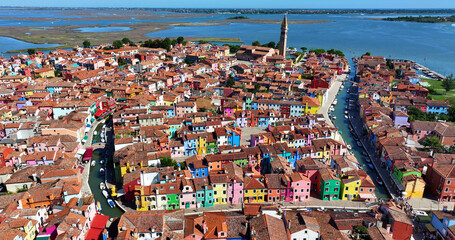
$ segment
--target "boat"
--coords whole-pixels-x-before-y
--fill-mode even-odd
[[[371,160],[369,158],[365,158],[366,162],[371,163]]]
[[[350,150],[352,149],[351,145],[347,145],[347,149]]]
[[[100,168],[99,173],[101,174],[99,175],[104,175],[105,173],[105,172],[104,168]]]
[[[101,165],[105,164],[104,163],[104,159],[101,159],[100,162]]]
[[[95,166],[96,162],[94,159],[91,163],[91,166]]]
[[[115,207],[115,204],[112,199],[107,199],[107,201],[110,207],[113,208]]]
[[[368,156],[367,152],[363,151],[362,154],[364,156]]]
[[[348,120],[348,115],[344,115],[346,120],[347,118]]]
[[[362,146],[360,141],[357,141],[356,143],[360,148]]]
[[[382,186],[384,184],[381,178],[378,176],[376,179],[377,183]]]
[[[370,163],[369,162],[368,167],[373,170],[374,170],[374,166]]]
[[[336,120],[336,116],[332,116],[332,119]]]
[[[348,111],[343,112],[347,115],[348,113]]]
[[[97,211],[100,212],[102,211],[102,209],[101,205],[99,201],[97,201],[96,206]]]
[[[105,198],[108,198],[109,196],[109,195],[107,191],[108,190],[102,190],[102,193]]]
[[[337,105],[337,100],[335,99],[332,104],[333,105]]]
[[[102,182],[100,184],[100,188],[101,190],[105,190],[106,189],[106,185]]]

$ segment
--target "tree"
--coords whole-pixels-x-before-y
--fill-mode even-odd
[[[34,49],[27,49],[28,56],[29,55],[34,55],[36,52],[36,50]]]
[[[181,36],[178,36],[180,37],[176,37],[178,38],[176,39],[178,44],[182,44],[184,40],[185,39]]]
[[[169,38],[165,38],[162,42],[162,47],[166,49],[168,51],[170,51],[171,47],[171,40]]]
[[[233,78],[229,78],[226,83],[227,88],[228,87],[232,87],[235,86],[235,80]]]
[[[53,71],[55,72],[54,73],[55,77],[62,77],[62,73],[61,70],[57,69]]]
[[[322,53],[327,52],[323,49],[312,49],[310,50],[309,51],[309,52],[313,52],[317,55],[324,54]]]
[[[371,56],[371,52],[366,52],[366,53],[361,56]]]
[[[125,37],[125,39],[124,37],[121,41],[125,44],[130,44],[130,45],[134,43],[130,40],[130,39]]]
[[[90,48],[91,44],[90,41],[86,40],[82,43],[84,48]]]
[[[175,170],[178,166],[178,163],[176,161],[169,157],[160,157],[160,164],[161,162],[160,166],[163,167],[174,167]]]
[[[445,94],[455,88],[455,79],[452,73],[451,75],[447,76],[442,82],[442,86],[445,90]]]
[[[388,68],[389,69],[394,69],[394,67],[393,63],[391,59],[387,59],[386,61],[386,65]]]
[[[424,139],[422,143],[423,145],[432,149],[434,149],[441,148],[442,146],[438,137],[434,136],[430,137],[428,137]]]
[[[251,45],[256,46],[261,46],[260,42],[259,41],[255,41],[251,43],[253,44]]]
[[[307,50],[307,49],[308,48],[304,47],[299,48],[301,49],[304,54]]]
[[[124,44],[123,41],[119,40],[115,40],[113,43],[113,47],[116,49],[118,49],[124,46],[122,45]]]
[[[277,46],[275,42],[274,41],[270,41],[272,42],[267,43],[267,47],[272,48],[277,48]]]
[[[254,93],[256,93],[260,91],[261,85],[262,84],[256,83],[254,86],[253,94]]]

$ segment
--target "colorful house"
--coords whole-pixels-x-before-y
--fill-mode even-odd
[[[196,191],[196,203],[198,208],[201,207],[211,207],[214,205],[213,198],[213,188],[209,182],[208,178],[206,177],[202,177],[204,178],[197,178],[193,179],[194,186]]]
[[[338,200],[341,186],[341,182],[339,178],[334,175],[330,170],[326,168],[321,168],[323,169],[319,169],[320,180],[318,188],[322,200]]]
[[[361,180],[358,175],[348,175],[343,177],[341,180],[341,191],[340,195],[342,200],[357,200],[359,197],[359,191],[361,184]]]
[[[227,186],[229,182],[229,180],[226,174],[210,174],[210,180],[213,190],[213,196],[214,204],[226,204],[227,202]]]
[[[267,189],[265,188],[264,184],[255,178],[247,178],[243,180],[245,181],[244,189],[244,203],[261,203],[265,202],[266,197],[267,193]]]
[[[311,186],[311,182],[309,178],[307,177],[302,173],[298,172],[294,172],[290,177],[292,182],[291,187],[293,191],[292,201],[308,201],[310,198]]]

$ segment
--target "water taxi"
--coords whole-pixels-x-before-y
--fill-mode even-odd
[[[102,177],[105,173],[105,172],[104,168],[100,168],[99,172]]]
[[[102,182],[100,184],[100,188],[101,190],[105,190],[106,189],[106,185]]]
[[[352,149],[351,145],[347,145],[347,149],[350,150]]]
[[[376,179],[377,183],[382,186],[383,184],[383,183],[382,179],[378,176]]]

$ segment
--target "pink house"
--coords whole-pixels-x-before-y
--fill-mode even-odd
[[[310,199],[310,195],[311,183],[310,179],[301,173],[299,172],[294,172],[291,176],[291,181],[292,181],[291,185],[293,190],[294,190],[293,195],[293,201],[307,201]]]
[[[230,182],[227,187],[227,192],[228,202],[232,204],[239,204],[243,202],[243,170],[238,164],[234,163],[230,162],[232,163],[225,164],[224,167],[225,172],[230,180]]]
[[[319,165],[314,159],[310,158],[304,158],[306,159],[298,160],[296,163],[296,171],[302,173],[310,179],[311,185],[311,189],[313,189],[313,191],[317,191],[317,186],[320,180],[319,171],[320,167]]]
[[[184,145],[181,141],[170,141],[170,147],[171,157],[174,158],[183,157],[185,156],[185,152]]]
[[[181,192],[182,192],[180,196],[180,209],[191,208],[196,208],[196,193],[194,185],[192,179],[182,179],[181,184]]]

